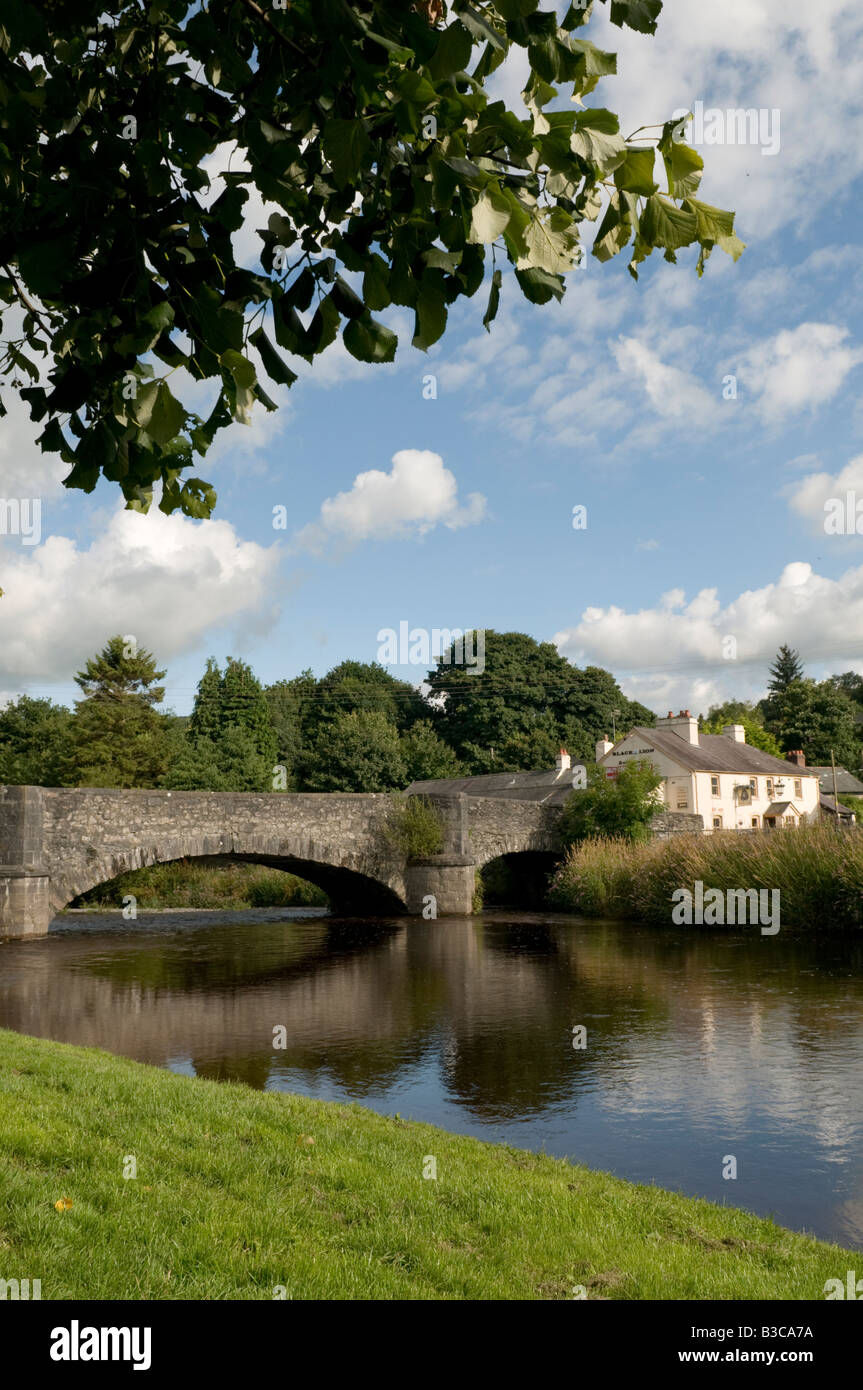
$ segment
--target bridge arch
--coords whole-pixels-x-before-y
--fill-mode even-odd
[[[242,837],[231,836],[230,843],[214,843],[213,837],[189,835],[156,843],[134,845],[124,849],[102,852],[92,849],[67,871],[52,875],[50,899],[55,914],[63,910],[75,898],[122,875],[157,864],[187,860],[204,864],[253,863],[291,873],[324,890],[335,913],[346,915],[396,915],[406,913],[403,886],[396,875],[393,882],[373,875],[361,856],[336,845],[282,837],[252,836],[247,844]]]

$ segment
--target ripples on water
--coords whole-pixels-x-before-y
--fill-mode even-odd
[[[478,918],[404,922],[333,919],[319,909],[140,914],[134,924],[103,915],[67,914],[44,939],[0,944],[0,1026],[76,1044],[96,1046],[188,1074],[367,1105],[484,1138],[547,1151],[627,1177],[742,1206],[847,1245],[863,1248],[863,947],[851,937],[765,938],[759,934],[689,933],[496,910]],[[723,1157],[737,1156],[738,1180],[722,1180]],[[587,1027],[587,1049],[572,1049],[573,1026]],[[273,1050],[273,1029],[287,1029],[287,1047]]]

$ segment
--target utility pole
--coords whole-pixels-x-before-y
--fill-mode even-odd
[[[834,799],[834,803],[836,819],[836,827],[838,830],[840,824],[839,817],[839,808],[834,750],[831,747],[831,756],[832,776]]]

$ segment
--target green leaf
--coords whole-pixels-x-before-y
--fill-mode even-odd
[[[224,370],[231,376],[231,384],[227,385],[230,392],[233,385],[233,417],[243,424],[251,424],[251,411],[255,397],[254,390],[256,375],[254,365],[239,352],[233,349],[228,349],[220,354],[219,361]]]
[[[603,174],[610,172],[624,161],[628,148],[619,133],[618,118],[611,112],[602,108],[595,108],[576,113],[575,126],[570,142],[571,151],[591,163]]]
[[[455,21],[440,34],[437,47],[426,65],[433,79],[437,81],[450,76],[454,73],[464,71],[470,61],[473,45],[470,33],[460,22]]]
[[[633,225],[632,210],[627,201],[627,195],[614,190],[610,196],[609,204],[602,222],[597,231],[592,250],[593,257],[602,263],[606,262],[621,251],[628,242],[632,233]]]
[[[674,133],[683,122],[666,122],[658,147],[663,157],[666,173],[669,197],[680,198],[696,194],[701,181],[704,162],[700,155],[695,150],[674,138]]]
[[[676,205],[666,200],[662,195],[656,194],[648,199],[641,216],[639,229],[641,238],[649,245],[655,247],[665,247],[676,250],[688,245],[698,238],[698,226],[695,214],[676,207]]]
[[[250,336],[250,340],[259,352],[264,368],[270,378],[280,384],[290,387],[297,379],[297,375],[286,364],[271,343],[263,328],[259,327]]]
[[[642,196],[650,196],[657,191],[658,186],[653,178],[656,149],[652,146],[644,148],[627,147],[625,160],[614,170],[614,181],[617,187]]]
[[[652,34],[656,32],[656,20],[662,9],[663,0],[612,0],[611,11],[611,22],[619,27],[627,26],[638,32]]]
[[[387,307],[391,302],[391,296],[389,290],[389,267],[380,255],[373,253],[366,267],[363,279],[363,297],[368,308],[372,310],[381,310]]]
[[[539,268],[553,275],[563,273],[573,269],[578,253],[579,242],[577,229],[568,213],[561,207],[537,209],[529,221],[524,233],[525,255],[518,260],[518,269]]]
[[[516,278],[526,298],[532,303],[545,304],[553,297],[561,301],[564,293],[564,282],[561,275],[551,273],[539,267],[532,266],[524,269],[515,269]]]
[[[506,52],[506,42],[485,16],[467,3],[458,3],[456,6],[462,23],[473,36],[475,40],[485,40],[494,48]]]
[[[486,330],[490,333],[490,325],[498,313],[500,298],[500,291],[502,283],[502,274],[499,269],[495,269],[492,276],[488,305],[482,321]]]
[[[412,345],[422,350],[426,349],[441,338],[445,329],[447,320],[447,309],[441,285],[425,276],[420,284],[415,310],[415,328]],[[437,282],[443,278],[438,273]]]
[[[326,121],[322,141],[324,151],[330,163],[337,186],[341,188],[357,181],[371,146],[363,121],[359,118],[351,120],[335,119]]]
[[[471,225],[469,240],[473,243],[487,244],[496,241],[508,225],[513,212],[512,205],[500,188],[492,185],[482,191],[471,212]]]
[[[398,336],[367,313],[363,317],[351,319],[346,326],[343,333],[344,345],[354,358],[362,362],[373,363],[386,363],[394,360]]]
[[[130,412],[137,425],[146,432],[157,445],[164,446],[180,434],[185,424],[186,410],[173,396],[166,382],[162,380],[148,383],[137,391]]]
[[[337,276],[330,294],[331,299],[342,315],[349,318],[359,317],[364,311],[366,307],[361,299],[341,276]]]

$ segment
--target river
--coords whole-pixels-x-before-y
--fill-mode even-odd
[[[74,913],[58,919],[45,939],[0,941],[0,1025],[28,1034],[104,1049],[185,1074],[346,1101],[523,1148],[539,1149],[626,1177],[771,1215],[785,1225],[863,1250],[863,942],[850,936],[764,937],[760,933],[665,930],[498,909],[473,918],[426,921],[337,919],[309,909],[141,913],[134,924],[114,915]],[[573,1048],[578,1027],[586,1029],[585,1047]]]

